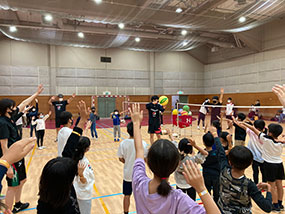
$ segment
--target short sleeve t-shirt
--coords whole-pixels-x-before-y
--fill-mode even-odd
[[[11,119],[5,116],[0,116],[0,140],[8,139],[8,147],[9,147],[14,143],[19,140],[20,140],[20,138],[18,134],[17,129],[15,122]],[[3,154],[2,149],[0,146],[0,158]]]
[[[261,163],[265,162],[264,161],[262,157],[262,144],[263,144],[258,137],[253,131],[248,128],[245,130],[249,137],[249,139],[247,147],[249,148],[253,155],[253,159],[258,162]]]
[[[148,103],[146,106],[146,110],[147,108],[149,112],[149,123],[151,123],[155,122],[160,121],[160,112],[164,112],[166,110],[159,104]]]
[[[193,214],[206,214],[204,207],[198,204],[191,199],[188,195],[184,194],[181,190],[173,189],[171,191],[167,197],[163,197],[157,193],[149,194],[149,183],[151,179],[147,177],[146,173],[145,164],[144,160],[139,158],[135,160],[133,172],[133,176],[132,185],[136,204],[137,214],[170,214],[174,213]]]
[[[234,105],[233,103],[228,103],[226,106],[226,115],[228,116],[232,116],[233,115],[233,111]]]
[[[57,118],[60,116],[61,112],[66,111],[66,105],[68,105],[68,104],[67,100],[63,100],[65,101],[55,101],[51,103],[54,105],[55,109],[55,114]]]
[[[220,106],[223,104],[219,102],[215,104],[211,103],[209,103],[209,105],[213,105],[211,108],[211,121],[213,121],[218,120],[217,116],[220,116],[221,108],[222,107],[218,107]],[[217,106],[217,107],[214,107],[215,106]]]
[[[245,141],[246,137],[246,131],[242,128],[235,124],[234,123],[235,129],[235,140],[240,140]]]
[[[120,125],[120,114],[115,115],[117,114],[112,114],[113,124],[114,125]]]
[[[62,127],[58,133],[58,156],[61,157],[62,157],[62,153],[65,146],[69,137],[71,134],[73,130],[72,129],[67,127],[63,127],[63,129]]]
[[[125,159],[124,168],[124,180],[128,182],[131,182],[132,180],[133,167],[134,165],[136,153],[135,148],[134,139],[124,139],[120,144],[117,154],[119,158],[123,158]],[[147,155],[148,150],[147,147],[147,143],[144,141],[142,141],[143,146],[144,150],[144,157],[148,156]]]

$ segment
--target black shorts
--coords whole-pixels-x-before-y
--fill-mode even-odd
[[[123,183],[123,195],[130,196],[128,195],[132,195],[132,182],[128,182],[124,180]]]
[[[55,121],[56,128],[60,128],[61,125],[60,122],[59,116],[56,116]]]
[[[283,163],[269,163],[265,161],[264,162],[264,171],[265,179],[270,182],[275,182],[277,180],[284,180],[285,178],[284,174],[284,170]]]
[[[25,163],[24,159],[23,159],[18,162],[14,163],[11,167],[13,167],[14,174],[14,178],[12,179],[11,179],[7,177],[6,178],[8,185],[8,186],[12,187],[19,186],[21,181],[27,178],[26,173]]]
[[[161,130],[160,123],[159,121],[154,121],[156,122],[151,122],[149,123],[148,132],[150,134],[161,134]]]

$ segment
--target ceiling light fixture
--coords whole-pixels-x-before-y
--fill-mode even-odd
[[[246,18],[243,16],[242,15],[239,19],[239,22],[242,23],[246,21]]]
[[[119,23],[118,26],[121,30],[122,29],[125,27],[124,23]]]
[[[182,30],[181,33],[181,35],[185,36],[187,34],[187,30]]]
[[[182,8],[177,8],[176,11],[176,13],[181,13],[183,11]]]
[[[136,37],[135,40],[136,42],[140,42],[141,39],[138,37]]]
[[[82,32],[78,32],[78,37],[83,38],[84,38],[84,33]]]
[[[51,14],[46,14],[44,17],[45,21],[50,22],[54,19],[53,18]]]
[[[102,0],[94,0],[96,4],[101,4],[102,2]]]
[[[17,30],[16,26],[10,26],[9,29],[10,32],[16,32]]]

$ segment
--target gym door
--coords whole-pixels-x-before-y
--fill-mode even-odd
[[[102,118],[106,118],[110,117],[110,113],[112,113],[116,108],[116,98],[108,97],[99,97],[98,100],[98,115]]]

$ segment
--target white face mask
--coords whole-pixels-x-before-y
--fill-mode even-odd
[[[36,109],[32,109],[33,112],[37,110]]]
[[[63,98],[59,98],[59,101],[62,102],[63,100]]]
[[[45,117],[42,115],[41,114],[40,119],[43,119]]]
[[[226,101],[229,103],[231,103],[231,100]]]
[[[113,113],[116,115],[118,115],[118,112]]]

